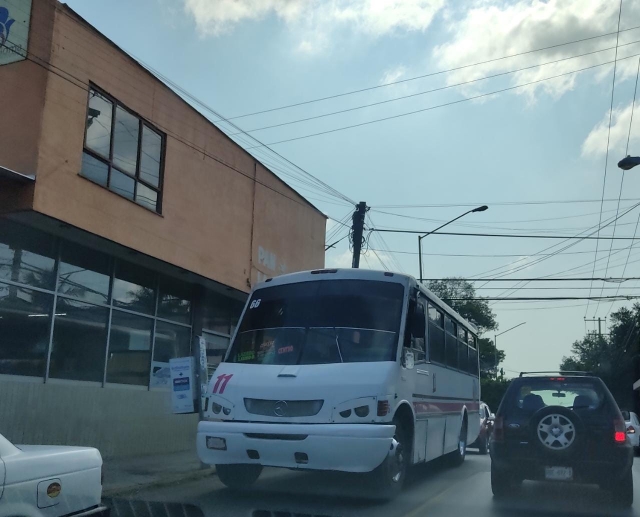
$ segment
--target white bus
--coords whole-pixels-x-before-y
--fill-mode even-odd
[[[205,419],[198,425],[197,450],[202,462],[216,466],[220,481],[231,487],[247,486],[258,479],[263,466],[370,473],[377,496],[391,498],[400,491],[408,466],[448,455],[454,465],[464,462],[467,444],[475,442],[479,433],[479,411],[480,397],[476,328],[411,277],[394,273],[355,269],[326,269],[281,276],[259,284],[251,293],[228,352],[212,378],[205,396]]]

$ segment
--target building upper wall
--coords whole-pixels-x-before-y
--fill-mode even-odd
[[[0,67],[0,91],[6,95],[9,119],[16,121],[25,117],[30,127],[22,129],[24,142],[14,153],[6,147],[17,140],[10,131],[0,132],[0,165],[13,166],[21,172],[37,173],[32,208],[36,211],[235,288],[247,291],[260,272],[266,276],[324,266],[325,216],[238,146],[158,80],[64,5],[52,6],[50,0],[33,0],[33,31],[30,37],[30,51],[41,36],[46,39],[46,21],[50,21],[50,52],[46,59],[52,66],[50,73],[30,61]],[[161,215],[117,195],[79,175],[82,165],[84,136],[90,85],[95,85],[164,133],[166,137]],[[36,75],[25,95],[21,85]],[[266,253],[277,257],[277,267],[272,269],[273,259],[265,260]],[[40,42],[39,53],[47,54],[47,44]]]

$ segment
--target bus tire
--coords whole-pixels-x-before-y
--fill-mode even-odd
[[[489,437],[485,435],[479,443],[478,447],[479,449],[479,454],[484,455],[488,454],[489,442]]]
[[[409,457],[410,447],[408,443],[409,435],[403,426],[399,418],[394,418],[395,431],[392,444],[388,455],[384,462],[371,473],[373,480],[372,486],[374,499],[391,500],[400,494],[406,476],[409,463]]]
[[[461,466],[464,461],[466,456],[467,440],[467,421],[466,416],[463,420],[462,425],[460,431],[458,443],[456,450],[451,453],[449,457],[451,465],[455,467]]]
[[[248,487],[257,481],[262,471],[262,466],[255,464],[221,464],[216,466],[216,472],[221,482],[230,489],[240,489]]]

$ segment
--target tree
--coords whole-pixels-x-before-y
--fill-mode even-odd
[[[488,330],[496,330],[498,326],[495,315],[489,306],[488,301],[476,295],[475,289],[471,283],[459,278],[449,278],[442,280],[429,282],[428,288],[466,319],[477,326],[479,334],[481,334]]]
[[[632,386],[638,375],[637,369],[638,359],[638,339],[640,335],[640,304],[635,304],[632,309],[622,308],[611,314],[610,334],[601,336],[595,333],[590,333],[574,343],[571,349],[571,356],[563,357],[560,367],[561,371],[584,371],[591,372],[603,379],[621,407],[628,408],[633,405]]]
[[[450,278],[442,280],[429,282],[428,288],[463,317],[477,326],[479,335],[490,330],[496,330],[498,326],[494,313],[489,306],[488,301],[476,295],[475,289],[471,283],[459,278]],[[480,361],[481,377],[488,377],[490,372],[497,378],[497,367],[505,358],[505,352],[497,349],[497,365],[496,361],[496,347],[492,340],[480,337],[478,341],[478,346]]]
[[[480,367],[481,375],[486,375],[490,372],[497,376],[497,366],[502,362],[503,362],[506,356],[504,351],[498,349],[497,351],[493,340],[486,338],[479,338],[478,345],[480,360]],[[497,355],[497,361],[495,360]]]

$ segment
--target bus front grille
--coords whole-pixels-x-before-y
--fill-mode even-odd
[[[245,407],[248,413],[265,416],[272,416],[284,418],[291,417],[305,417],[314,416],[318,414],[322,408],[324,400],[269,400],[246,398],[244,400]]]

